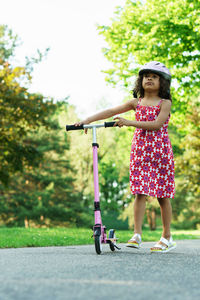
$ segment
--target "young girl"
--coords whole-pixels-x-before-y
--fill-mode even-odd
[[[132,143],[130,159],[130,181],[131,193],[135,195],[134,210],[134,234],[125,246],[139,249],[141,245],[142,225],[145,209],[146,200],[147,196],[157,197],[161,210],[161,214],[163,226],[163,231],[161,239],[151,248],[151,252],[158,253],[164,253],[176,248],[176,244],[173,240],[170,231],[170,226],[172,214],[171,202],[169,198],[174,198],[175,189],[174,176],[174,164],[173,153],[167,130],[170,117],[171,101],[170,89],[171,75],[166,66],[159,62],[153,61],[144,65],[139,71],[139,75],[135,85],[134,92],[135,98],[119,106],[98,113],[75,125],[88,124],[95,121],[105,119],[132,110],[136,111],[135,115],[136,121],[128,120],[118,116],[113,119],[116,120],[115,126],[131,126],[136,127],[133,138]]]

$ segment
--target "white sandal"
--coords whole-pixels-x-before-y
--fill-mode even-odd
[[[137,233],[133,235],[131,239],[127,242],[126,247],[136,248],[139,249],[141,245],[142,242],[141,235]]]
[[[173,241],[172,237],[171,236],[169,240],[168,240],[163,237],[161,237],[160,242],[163,244],[157,243],[150,249],[151,251],[151,253],[166,253],[176,248],[176,242]],[[158,249],[153,249],[153,248],[157,248]]]

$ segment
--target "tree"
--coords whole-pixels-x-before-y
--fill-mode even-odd
[[[200,202],[200,168],[199,164],[200,150],[200,107],[199,102],[200,98],[192,100],[188,110],[186,116],[185,126],[188,133],[181,141],[180,146],[183,150],[183,154],[177,158],[177,167],[178,179],[177,184],[179,193],[181,193],[180,201],[176,201],[174,205],[174,209],[177,215],[177,221],[181,222],[181,225],[187,228],[192,226],[194,228],[200,224],[200,210],[199,206]],[[182,212],[178,215],[177,211]],[[181,210],[178,208],[181,206]]]
[[[139,66],[151,60],[157,60],[163,62],[170,68],[172,75],[172,92],[173,100],[171,122],[169,128],[170,133],[172,137],[172,145],[174,149],[177,170],[176,177],[177,188],[176,201],[172,202],[175,213],[176,221],[182,213],[182,220],[186,220],[189,215],[188,210],[189,205],[192,204],[192,212],[196,214],[190,213],[191,218],[196,218],[195,224],[199,223],[199,218],[200,214],[197,208],[199,204],[199,192],[198,188],[199,184],[199,171],[197,159],[199,156],[199,146],[197,142],[197,125],[193,127],[190,123],[197,119],[198,103],[197,99],[200,93],[200,6],[200,2],[196,0],[180,0],[174,1],[160,0],[162,1],[151,0],[141,1],[127,0],[124,7],[118,7],[113,18],[111,26],[98,26],[99,33],[103,35],[107,44],[103,51],[106,58],[112,63],[112,67],[104,72],[107,74],[106,80],[113,85],[121,84],[127,89],[131,89],[133,80],[138,71]],[[184,210],[188,213],[183,214]],[[192,107],[193,112],[189,110]]]
[[[59,126],[59,115],[66,107],[67,103],[56,103],[57,109],[55,113],[48,116],[48,122],[51,128],[47,131],[45,126],[40,126],[39,130],[35,134],[29,133],[25,138],[30,144],[37,145],[37,150],[42,159],[37,167],[28,166],[24,166],[23,173],[11,177],[10,181],[9,190],[0,185],[1,199],[1,218],[4,224],[9,226],[13,225],[22,226],[24,223],[26,227],[33,224],[49,226],[64,224],[68,226],[77,225],[85,225],[85,218],[89,224],[89,218],[83,214],[86,210],[82,204],[83,195],[75,189],[75,172],[71,166],[70,158],[68,157],[67,152],[69,149],[69,140],[65,133],[65,128]]]
[[[30,64],[26,66],[12,66],[10,61],[12,61],[14,55],[14,51],[17,44],[17,37],[12,35],[12,31],[5,26],[0,26],[0,52],[1,56],[0,63],[0,163],[1,167],[0,172],[0,181],[7,185],[12,174],[18,171],[22,172],[25,166],[33,166],[38,164],[40,157],[37,149],[34,144],[30,144],[26,139],[27,134],[36,130],[42,125],[48,127],[47,116],[56,108],[51,99],[46,99],[41,95],[27,92],[31,81]]]
[[[104,54],[108,60],[112,62],[113,67],[106,71],[108,81],[115,85],[121,81],[125,87],[130,86],[130,81],[138,71],[138,66],[152,60],[157,60],[166,64],[170,69],[176,84],[176,90],[173,91],[173,97],[174,103],[173,107],[174,113],[174,120],[179,121],[175,118],[178,114],[180,119],[180,112],[184,113],[191,96],[199,95],[200,87],[200,3],[198,0],[181,0],[173,1],[163,0],[159,1],[155,0],[137,1],[131,0],[127,0],[124,7],[118,7],[116,11],[111,26],[98,26],[99,32],[104,36],[108,46],[103,49]]]

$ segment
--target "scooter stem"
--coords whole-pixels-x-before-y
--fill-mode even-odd
[[[100,224],[102,225],[101,215],[100,213],[100,209],[99,190],[99,186],[98,169],[98,156],[97,152],[98,146],[96,138],[96,127],[93,127],[93,145],[92,143],[93,151],[93,168],[94,182],[94,186],[95,206],[95,224]]]
[[[93,141],[93,145],[95,143],[97,143],[96,132],[96,127],[94,127],[96,126],[92,127]]]

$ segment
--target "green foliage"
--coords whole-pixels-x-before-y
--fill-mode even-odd
[[[163,62],[169,67],[176,81],[177,91],[173,90],[174,109],[183,112],[186,108],[191,95],[195,96],[199,95],[200,87],[200,41],[200,1],[182,0],[173,1],[163,0],[159,1],[155,0],[137,1],[127,0],[125,6],[116,10],[111,26],[98,26],[99,32],[104,36],[108,46],[103,49],[104,54],[108,60],[112,62],[113,67],[106,71],[107,75],[107,80],[114,85],[118,82],[122,82],[125,86],[129,86],[131,77],[136,74],[138,70],[137,66],[152,60],[157,60]]]
[[[199,164],[200,150],[200,112],[199,97],[195,100],[191,101],[191,103],[186,114],[185,121],[185,128],[188,132],[186,136],[180,140],[180,144],[183,154],[177,158],[177,185],[179,197],[178,196],[178,201],[175,206],[175,211],[178,211],[180,215],[177,216],[177,222],[183,225],[183,228],[196,228],[200,222],[200,211],[199,207],[200,201],[200,168]]]
[[[0,163],[1,167],[0,172],[0,180],[3,184],[7,185],[12,174],[18,171],[22,172],[25,165],[26,166],[33,166],[38,164],[40,157],[35,144],[31,144],[26,138],[28,133],[36,131],[41,125],[48,127],[47,117],[56,108],[51,99],[46,99],[41,95],[28,93],[28,88],[24,87],[25,83],[30,83],[31,77],[30,73],[25,68],[20,66],[14,67],[9,63],[9,59],[11,59],[16,45],[17,38],[12,36],[12,32],[7,29],[8,28],[0,25],[0,51],[1,55],[0,64]]]
[[[116,164],[111,162],[107,163],[101,162],[99,166],[100,178],[100,187],[101,205],[102,209],[104,209],[108,211],[117,211],[122,210],[126,202],[126,198],[125,197],[127,192],[128,182],[127,177],[125,181],[123,177],[120,178],[120,171],[119,167],[115,165]]]
[[[200,75],[200,1],[182,0],[173,1],[163,0],[159,1],[153,0],[139,1],[127,0],[124,7],[118,7],[113,18],[111,26],[98,26],[99,33],[104,36],[107,46],[103,50],[104,55],[112,64],[111,69],[104,71],[107,75],[106,80],[113,85],[121,84],[130,90],[130,86],[132,86],[132,81],[138,72],[138,67],[151,60],[157,60],[163,62],[169,67],[173,77],[172,86],[173,102],[171,120],[169,131],[174,151],[176,171],[176,198],[172,201],[174,213],[175,222],[182,222],[187,228],[190,226],[198,226],[200,214],[199,207],[199,155],[199,113]],[[124,146],[128,141],[129,128],[124,134],[124,139],[119,138],[125,150],[123,154],[128,156],[127,150]],[[124,155],[119,151],[119,157]],[[128,219],[132,218],[128,212]],[[126,214],[127,208],[122,214]]]
[[[87,215],[83,216],[86,210],[82,202],[82,192],[77,191],[74,184],[74,171],[70,164],[70,157],[66,157],[69,149],[69,143],[64,130],[59,124],[59,115],[67,104],[63,103],[54,104],[52,99],[46,99],[41,95],[28,92],[28,87],[31,82],[31,74],[34,64],[40,62],[44,55],[38,50],[38,58],[26,58],[26,66],[13,66],[15,48],[18,42],[18,37],[13,35],[12,31],[5,26],[0,26],[0,51],[1,55],[0,64],[0,163],[1,167],[0,172],[0,197],[1,205],[0,207],[1,223],[8,225],[26,226],[38,224],[41,226],[48,226],[62,223],[70,226],[70,224],[84,225],[85,223],[90,224],[91,220]]]
[[[44,157],[37,167],[25,166],[22,173],[17,176],[13,176],[8,190],[0,185],[1,197],[1,218],[4,223],[10,226],[14,224],[18,226],[23,226],[24,222],[28,224],[32,222],[42,225],[50,226],[53,224],[57,225],[61,222],[69,226],[77,223],[79,226],[84,224],[83,216],[84,208],[81,203],[82,195],[74,188],[74,171],[70,164],[69,158],[66,154],[69,147],[69,143],[64,131],[58,124],[58,116],[63,107],[67,104],[57,103],[57,111],[48,117],[49,130],[47,131],[45,126],[40,126],[39,130],[35,134],[30,133],[26,136],[26,140],[31,144],[36,145],[40,157]]]
[[[13,35],[12,29],[11,31],[8,27],[9,26],[3,25],[5,26],[0,25],[0,56],[1,60],[5,61],[7,60],[14,55],[14,52],[17,45],[19,44],[18,37],[17,35]]]
[[[182,156],[178,158],[177,163],[178,161],[178,171],[180,175],[184,174],[183,185],[185,187],[193,193],[196,198],[200,198],[200,166],[199,166],[200,148],[200,97],[191,103],[186,114],[185,119],[185,126],[187,129],[188,133],[181,141],[180,146],[184,151]]]

